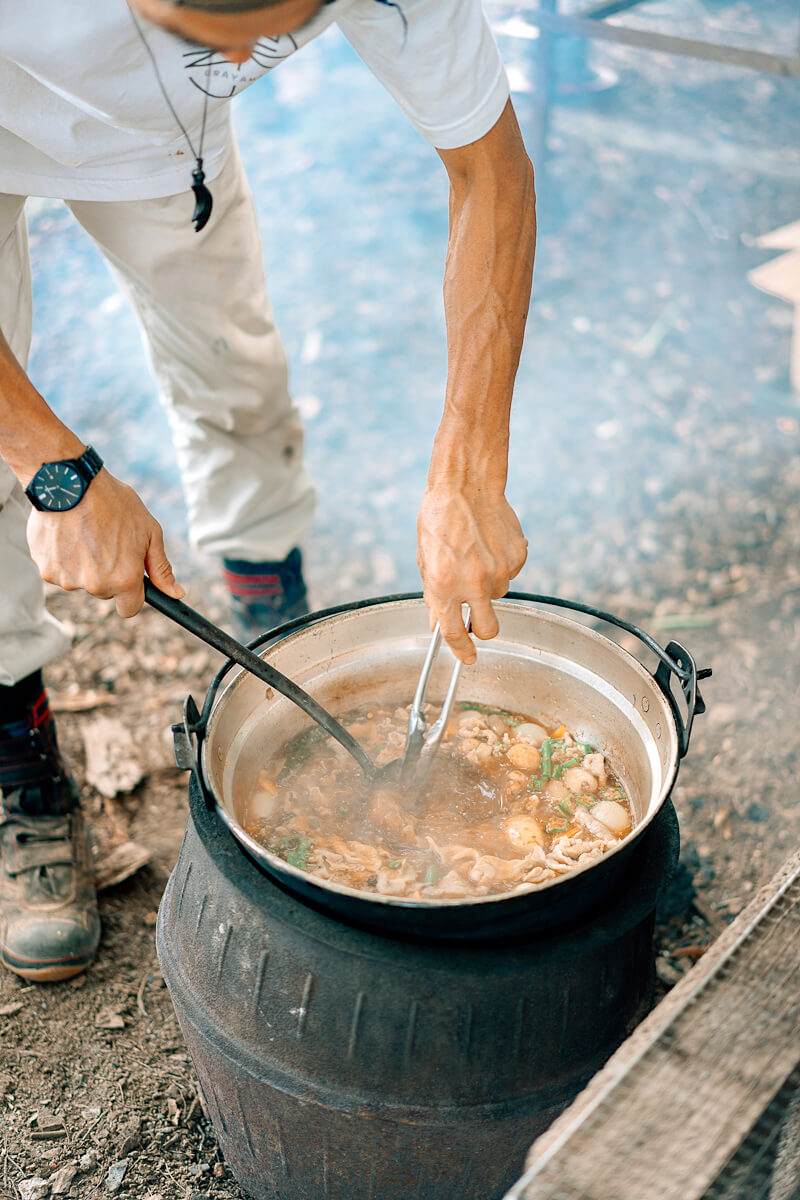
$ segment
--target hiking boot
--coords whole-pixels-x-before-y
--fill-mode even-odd
[[[59,816],[30,816],[9,808],[5,801],[0,812],[0,961],[11,971],[33,982],[52,982],[66,979],[85,970],[95,956],[100,938],[100,922],[97,908],[89,828],[79,807]]]
[[[231,613],[234,631],[241,641],[248,642],[283,623],[308,614],[307,590],[302,571],[302,558],[300,550],[295,547],[283,562],[258,562],[224,559],[223,577],[231,598]]]
[[[79,805],[78,789],[60,752],[46,694],[39,673],[4,693],[4,719],[0,729],[0,963],[28,980],[46,982],[64,980],[84,970],[95,956],[100,936],[89,831]]]

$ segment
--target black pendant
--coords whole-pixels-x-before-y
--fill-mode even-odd
[[[212,195],[204,183],[205,177],[202,165],[203,159],[198,157],[195,168],[192,172],[192,190],[195,196],[195,207],[192,216],[195,231],[199,232],[204,228],[210,217],[213,204]]]

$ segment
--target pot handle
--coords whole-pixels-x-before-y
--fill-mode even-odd
[[[697,685],[698,681],[712,676],[711,668],[698,669],[692,656],[686,648],[676,641],[670,641],[665,650],[653,637],[637,626],[621,618],[589,605],[545,595],[509,591],[504,598],[544,604],[576,611],[610,624],[631,634],[644,643],[660,660],[653,677],[670,705],[676,724],[678,736],[680,757],[684,757],[688,751],[694,716],[706,712],[706,706]],[[686,718],[683,718],[672,688],[672,677],[677,678],[686,706]]]
[[[200,780],[198,751],[200,739],[204,729],[204,724],[193,696],[190,694],[185,697],[183,712],[183,721],[171,725],[175,763],[178,769],[190,771]]]
[[[676,723],[680,745],[680,756],[684,757],[688,751],[690,738],[694,717],[706,711],[706,706],[696,681],[712,677],[712,668],[697,669],[695,662],[688,650],[676,641],[670,641],[666,648],[667,653],[676,661],[680,670],[676,671],[663,659],[659,664],[654,677],[670,704]],[[686,704],[687,716],[683,722],[671,685],[673,673],[676,676]]]
[[[173,749],[176,765],[179,769],[188,771],[193,775],[208,808],[213,809],[215,805],[214,796],[206,786],[200,764],[200,748],[205,732],[205,720],[201,714],[192,695],[188,694],[185,698],[183,712],[183,721],[172,725]]]

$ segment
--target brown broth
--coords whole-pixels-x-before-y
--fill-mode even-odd
[[[376,790],[344,751],[316,728],[296,738],[261,772],[258,786],[245,799],[242,825],[258,842],[290,864],[327,881],[382,895],[434,901],[502,893],[543,883],[584,865],[614,846],[631,828],[631,803],[603,754],[560,727],[547,726],[531,717],[464,701],[450,722],[424,788],[415,796],[388,782]],[[344,718],[344,724],[380,766],[396,761],[403,753],[409,708],[393,706],[365,709]]]

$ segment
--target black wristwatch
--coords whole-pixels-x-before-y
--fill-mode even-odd
[[[90,483],[103,466],[103,461],[90,445],[79,458],[46,463],[38,470],[25,490],[25,494],[36,509],[49,512],[62,512],[72,509],[80,502]]]

